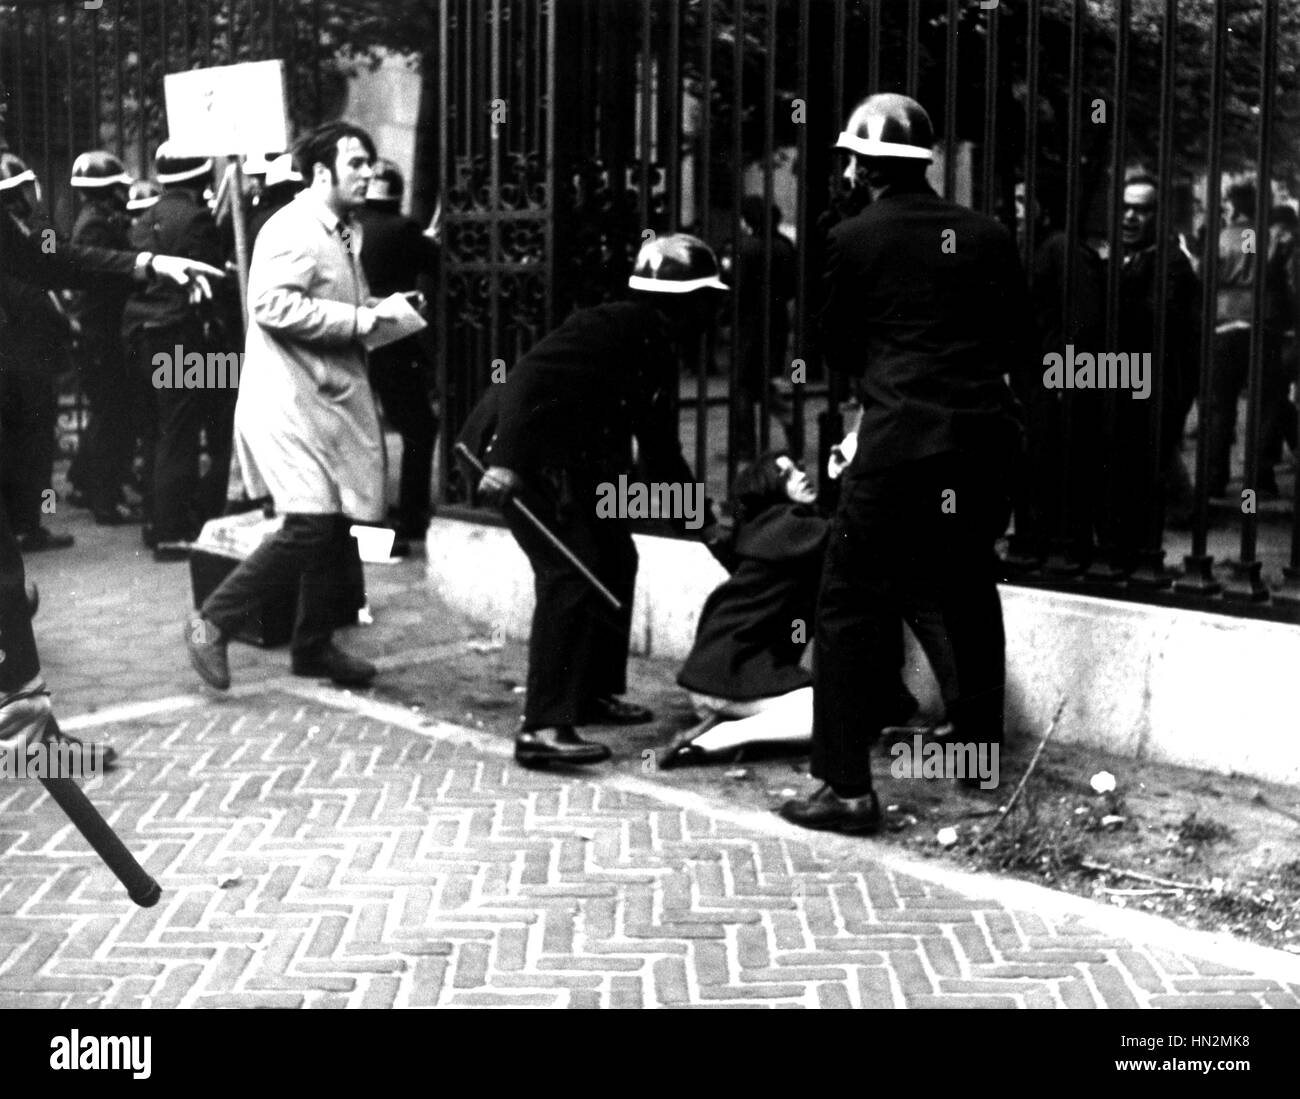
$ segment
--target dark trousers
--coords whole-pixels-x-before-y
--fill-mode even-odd
[[[224,513],[231,455],[234,411],[238,391],[234,388],[153,388],[154,356],[160,352],[172,358],[178,345],[185,354],[215,350],[198,325],[140,330],[130,343],[136,377],[149,380],[155,414],[147,432],[145,511],[158,541],[188,541],[197,536],[204,522]],[[206,472],[200,472],[201,432],[211,461]]]
[[[333,629],[355,619],[361,565],[355,540],[350,534],[351,519],[335,514],[286,514],[281,530],[267,540],[245,560],[207,597],[200,614],[227,634],[239,633],[254,623],[264,603],[279,596],[296,597],[297,609],[290,649],[296,654],[312,654],[331,642]]]
[[[871,473],[849,471],[832,526],[818,604],[814,654],[814,726],[811,774],[834,785],[870,787],[870,749],[894,710],[898,670],[898,637],[902,621],[911,626],[935,673],[956,735],[964,742],[1001,743],[1004,702],[1004,638],[994,546],[1009,518],[1005,468],[966,454],[949,453]]]
[[[1211,495],[1223,495],[1230,476],[1230,458],[1236,431],[1238,399],[1248,383],[1251,329],[1239,328],[1216,334],[1212,364],[1210,404],[1205,416],[1208,435],[1209,459],[1208,481]],[[1293,413],[1286,399],[1290,380],[1283,357],[1280,335],[1269,329],[1265,335],[1264,358],[1260,383],[1260,427],[1256,445],[1260,484],[1270,487],[1274,480],[1273,462],[1279,454],[1285,419]]]
[[[56,397],[53,379],[47,371],[28,369],[0,360],[0,498],[13,531],[18,534],[29,533],[41,525],[45,492],[50,489],[55,449]]]
[[[142,406],[150,398],[146,391],[147,378],[128,368],[117,333],[85,333],[79,372],[89,411],[89,422],[69,477],[83,493],[92,512],[101,514],[111,511],[120,499],[122,486],[131,476],[137,438],[143,433]]]
[[[31,617],[26,596],[24,564],[4,509],[0,507],[0,651],[3,655],[0,665],[0,695],[16,691],[39,673],[40,669],[31,623]]]
[[[558,472],[550,472],[530,480],[520,498],[623,604],[623,611],[617,614],[591,586],[512,506],[505,509],[506,522],[534,570],[536,599],[529,644],[529,664],[525,710],[525,729],[583,724],[589,704],[597,698],[620,694],[626,689],[626,668],[638,556],[624,520],[595,517],[596,484]]]
[[[413,336],[372,353],[369,362],[369,375],[372,388],[387,419],[401,435],[403,446],[399,486],[398,520],[401,534],[411,537],[422,537],[430,517],[430,486],[438,421],[430,401],[428,364],[417,338]]]

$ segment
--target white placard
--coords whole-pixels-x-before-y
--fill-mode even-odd
[[[164,88],[170,144],[176,156],[215,156],[274,152],[288,148],[289,137],[283,60],[271,60],[193,70],[164,76]]]

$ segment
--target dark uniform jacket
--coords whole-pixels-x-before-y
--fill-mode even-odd
[[[168,191],[136,221],[130,232],[131,247],[136,250],[186,257],[222,267],[228,250],[221,234],[208,208],[188,189],[174,189]],[[122,332],[128,337],[141,328],[176,327],[193,318],[193,309],[189,302],[187,289],[167,280],[154,280],[133,292],[123,314]]]
[[[1160,374],[1161,404],[1166,417],[1178,415],[1178,426],[1195,397],[1199,379],[1199,361],[1201,285],[1186,256],[1171,242],[1168,252],[1169,271],[1165,312],[1165,348],[1164,363],[1153,361],[1153,369]],[[1132,353],[1154,352],[1156,322],[1158,313],[1156,297],[1158,248],[1154,244],[1138,251],[1121,254],[1120,297],[1117,351]]]
[[[866,472],[953,451],[1002,451],[1017,434],[1017,411],[1003,376],[1035,368],[1035,336],[1023,273],[1012,235],[999,222],[939,198],[927,184],[917,189],[891,191],[830,231],[821,322],[823,345],[829,368],[859,377],[864,409],[854,467]]]
[[[811,684],[811,676],[799,665],[812,629],[829,523],[810,506],[790,503],[774,506],[739,527],[733,546],[738,562],[732,576],[710,594],[703,608],[692,650],[677,679],[687,690],[735,701],[774,697]],[[805,641],[795,639],[795,622],[803,621]]]
[[[24,281],[46,288],[61,287],[79,288],[95,284],[106,275],[129,278],[134,270],[134,254],[59,243],[54,251],[43,251],[40,240],[30,238],[8,214],[0,211],[0,274],[9,276],[20,275]],[[0,695],[17,690],[37,675],[40,669],[24,587],[22,561],[15,542],[6,532],[0,543]]]
[[[436,274],[438,253],[437,245],[423,233],[418,224],[397,211],[366,205],[358,210],[356,216],[362,227],[363,246],[361,260],[372,294],[380,298],[415,289],[420,276]]]
[[[84,345],[92,349],[105,345],[115,345],[119,342],[123,311],[131,291],[130,286],[110,282],[98,285],[78,296],[74,309],[82,329]],[[108,204],[91,200],[84,204],[74,224],[71,241],[77,245],[122,250],[129,249],[129,221],[124,213],[119,213]]]
[[[681,454],[670,391],[675,381],[676,356],[663,318],[652,306],[627,300],[578,311],[534,346],[516,363],[504,383],[497,384],[497,422],[488,460],[528,478],[545,469],[574,469],[596,482],[610,480],[633,469],[632,438],[636,439],[640,465],[651,480],[685,483],[695,480]]]

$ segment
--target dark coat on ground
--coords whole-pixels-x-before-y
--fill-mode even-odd
[[[735,538],[736,567],[732,575],[709,596],[700,617],[693,648],[678,677],[678,683],[687,690],[736,701],[775,697],[811,684],[811,676],[799,665],[811,634],[829,524],[808,505],[782,504],[770,508],[740,527]],[[797,633],[797,622],[803,622],[803,632]]]
[[[1024,277],[1012,235],[998,221],[939,198],[926,183],[911,189],[895,189],[830,230],[821,327],[824,351],[830,368],[859,377],[864,409],[854,467],[867,472],[953,451],[1003,449],[1018,417],[1003,375],[1037,369],[1036,340]]]

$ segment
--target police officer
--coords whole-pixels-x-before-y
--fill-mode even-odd
[[[1014,238],[1000,223],[937,197],[925,179],[933,142],[930,120],[919,104],[907,97],[881,93],[856,108],[837,144],[853,155],[847,176],[871,193],[871,205],[830,231],[821,334],[829,367],[859,377],[864,406],[857,451],[847,471],[832,528],[818,605],[814,657],[814,725],[811,773],[824,783],[814,795],[785,803],[782,816],[805,827],[864,833],[878,829],[882,817],[871,781],[870,748],[884,726],[895,691],[899,618],[910,624],[935,671],[958,741],[999,745],[1003,733],[1004,639],[993,548],[1009,517],[1008,481],[1019,442],[1017,411],[1003,374],[1027,369],[1034,355],[1031,315]]]
[[[631,299],[575,312],[520,359],[497,392],[498,419],[480,492],[492,504],[516,494],[622,602],[622,612],[613,612],[582,575],[510,507],[505,519],[534,570],[536,602],[529,645],[529,667],[523,728],[516,741],[515,759],[524,766],[599,762],[611,756],[608,746],[583,740],[574,727],[589,724],[636,724],[653,720],[649,710],[615,698],[624,691],[637,555],[625,518],[597,517],[598,487],[631,472],[633,437],[647,481],[689,484],[694,480],[681,452],[671,397],[679,348],[687,346],[717,314],[719,291],[725,291],[713,252],[699,239],[682,234],[653,239],[642,247],[629,282]]]
[[[430,400],[432,369],[418,334],[371,352],[369,359],[369,378],[385,415],[401,435],[403,445],[394,553],[400,553],[399,543],[423,538],[430,518],[430,486],[438,422]],[[416,289],[420,277],[436,275],[438,254],[432,238],[399,210],[405,186],[399,168],[389,160],[377,161],[363,208],[358,213],[364,241],[361,259],[372,293],[379,298]]]
[[[122,487],[130,475],[144,396],[127,369],[121,334],[122,316],[131,287],[108,281],[80,292],[73,308],[81,329],[78,361],[81,384],[89,405],[90,421],[69,477],[99,525],[113,525],[140,519],[122,500]],[[74,244],[121,250],[129,248],[126,206],[131,179],[119,159],[104,150],[81,153],[73,163],[70,181],[80,204],[72,235]]]
[[[205,521],[224,512],[232,442],[235,388],[207,387],[206,381],[218,375],[205,369],[202,387],[153,386],[153,399],[156,416],[156,439],[152,468],[145,471],[151,487],[145,495],[155,561],[185,560],[189,545]],[[136,291],[126,305],[122,329],[129,342],[129,361],[137,381],[150,385],[160,365],[173,364],[166,376],[173,382],[179,373],[172,361],[179,352],[188,364],[191,355],[234,354],[239,350],[225,301],[193,303],[182,289],[153,283]],[[189,257],[219,267],[230,251],[202,197],[212,171],[212,159],[174,156],[169,142],[162,143],[155,156],[156,176],[163,189],[161,199],[143,214],[131,230],[132,246]],[[200,477],[200,431],[204,432],[211,461],[207,473]]]
[[[67,317],[55,296],[20,277],[0,273],[0,507],[4,508],[23,554],[72,546],[73,536],[43,527],[42,518],[53,510],[51,484],[55,451],[57,404],[55,378],[65,370],[70,329]],[[0,153],[0,207],[35,233],[47,227],[40,212],[39,185],[33,172],[14,153]]]
[[[0,274],[20,277],[43,288],[64,287],[83,288],[105,279],[123,282],[161,277],[185,286],[196,276],[220,277],[221,270],[170,255],[134,254],[55,241],[52,249],[6,210],[0,210]],[[2,508],[0,512],[0,747],[34,743],[47,733],[50,707],[31,628],[32,605],[26,587],[22,558]]]

